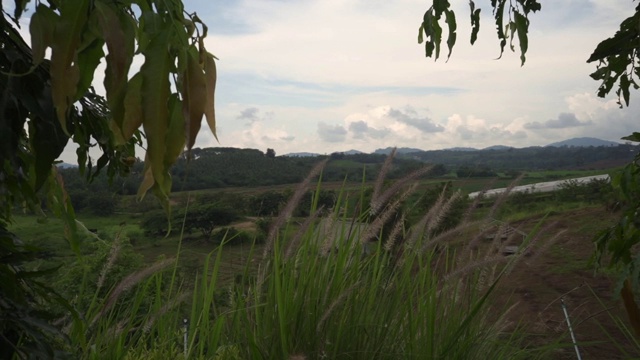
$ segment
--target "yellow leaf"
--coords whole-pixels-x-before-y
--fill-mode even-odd
[[[150,167],[150,163],[148,153],[145,157],[145,166],[143,172],[143,179],[139,187],[137,194],[137,200],[142,201],[145,195],[152,186],[153,186],[154,182],[153,174]]]
[[[128,141],[136,130],[142,125],[143,119],[141,92],[143,78],[141,74],[137,73],[129,82],[127,88],[124,100],[124,118],[122,124],[122,135],[125,141]]]
[[[127,77],[134,51],[134,44],[135,30],[131,22],[130,16],[122,9],[114,8],[100,1],[96,1],[95,5],[101,32],[107,46],[108,53],[105,58],[106,62],[106,66],[104,83],[108,102],[112,116],[121,129],[123,125],[124,110],[124,100],[126,91]]]
[[[205,76],[198,60],[198,53],[194,45],[187,51],[187,66],[182,81],[183,109],[183,115],[187,125],[186,138],[187,148],[191,149],[195,142],[196,138],[201,126],[202,117],[204,113],[207,101],[207,86]]]
[[[80,42],[80,38],[88,17],[88,11],[89,1],[62,1],[59,9],[60,13],[59,21],[56,24],[53,41],[51,46],[52,52],[50,69],[52,93],[52,97],[58,118],[65,133],[69,135],[66,125],[67,109],[75,100],[76,90],[80,74],[77,64],[73,64],[76,57],[76,51]]]
[[[205,57],[204,70],[206,78],[206,96],[205,115],[209,126],[216,140],[218,140],[216,132],[215,105],[214,100],[216,82],[217,76],[217,72],[215,62],[213,55],[208,53]]]
[[[48,7],[40,4],[37,7],[35,12],[32,17],[29,25],[33,58],[33,64],[37,65],[44,60],[45,53],[46,49],[52,44],[56,24],[59,17]]]

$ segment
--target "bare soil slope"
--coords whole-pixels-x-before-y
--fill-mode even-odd
[[[590,207],[551,216],[544,222],[552,225],[548,232],[550,236],[562,230],[566,230],[550,248],[543,253],[526,258],[504,279],[498,290],[498,302],[517,303],[506,316],[513,323],[521,323],[531,335],[532,341],[540,346],[559,338],[568,344],[571,340],[559,298],[564,298],[582,355],[583,359],[618,359],[629,358],[607,337],[607,332],[618,340],[632,358],[640,358],[640,349],[632,346],[631,342],[625,339],[611,317],[605,309],[609,309],[615,315],[627,322],[620,297],[614,294],[617,277],[595,272],[590,262],[594,250],[593,239],[597,232],[615,221],[616,216],[602,207]],[[575,359],[576,355],[572,346],[555,351],[554,358],[561,359]],[[530,231],[536,224],[536,219],[513,224],[519,229]]]

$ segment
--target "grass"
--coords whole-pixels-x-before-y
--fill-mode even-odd
[[[246,359],[257,358],[308,359],[326,358],[345,359],[447,358],[456,359],[524,359],[547,358],[556,344],[552,343],[545,348],[531,348],[522,329],[490,314],[509,313],[509,306],[490,312],[501,278],[520,261],[527,248],[509,259],[500,254],[502,243],[497,240],[477,248],[481,223],[472,216],[456,228],[442,234],[433,231],[448,210],[446,198],[442,198],[413,225],[381,220],[394,218],[401,202],[414,189],[414,181],[399,181],[382,187],[385,168],[374,184],[360,184],[359,192],[374,186],[372,202],[378,208],[375,217],[357,207],[369,207],[369,203],[356,204],[355,185],[343,186],[334,209],[312,209],[312,221],[290,219],[289,204],[272,229],[266,245],[219,246],[187,239],[184,234],[149,242],[136,242],[136,250],[143,254],[152,267],[137,269],[117,283],[91,294],[89,287],[79,292],[92,296],[89,305],[61,320],[71,341],[67,349],[75,358],[93,359],[104,358],[146,359],[184,358],[184,345],[189,359]],[[117,234],[140,234],[140,230],[128,215],[120,215],[113,219],[82,217],[87,228],[97,228],[105,243],[116,244]],[[62,225],[53,219],[39,229],[32,218],[18,217],[13,229],[24,238],[43,239],[51,235],[52,243],[63,244],[62,232]],[[100,273],[114,274],[109,264],[120,254],[113,250],[102,263]],[[553,210],[546,206],[512,215],[511,220]],[[188,343],[183,343],[182,320],[187,319]],[[527,240],[536,247],[545,245],[533,236]],[[487,217],[495,210],[483,209]],[[334,226],[318,226],[325,221]],[[307,191],[302,185],[296,192]]]
[[[218,246],[206,256],[188,279],[179,274],[179,263],[192,262],[206,247],[187,243],[182,235],[177,241],[176,261],[166,260],[154,268],[139,270],[112,287],[101,299],[98,295],[88,308],[79,310],[81,316],[67,321],[73,352],[79,358],[182,359],[185,345],[188,359],[322,359],[394,359],[401,358],[492,359],[545,358],[545,350],[528,348],[522,333],[505,322],[488,315],[492,295],[503,273],[518,261],[519,256],[508,258],[499,255],[499,242],[480,253],[472,248],[475,236],[463,241],[458,237],[479,224],[465,222],[460,227],[441,234],[433,232],[448,209],[449,200],[442,198],[413,226],[388,223],[413,188],[409,180],[382,189],[381,182],[375,184],[371,203],[375,203],[376,215],[366,212],[353,218],[348,214],[361,212],[347,206],[347,194],[342,192],[334,209],[313,209],[311,220],[298,224],[289,217],[294,204],[288,204],[270,232],[265,246],[236,247]],[[186,317],[188,340],[184,344],[181,323]],[[292,197],[295,204],[298,192],[306,190],[302,185]],[[162,249],[172,240],[166,239],[159,244]],[[447,246],[452,238],[457,239],[454,246]],[[107,273],[110,260],[106,259],[104,268]],[[239,259],[232,265],[224,259]],[[334,226],[318,226],[322,221]]]

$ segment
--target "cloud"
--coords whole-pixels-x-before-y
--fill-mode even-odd
[[[318,122],[318,134],[323,141],[335,143],[336,142],[342,142],[346,139],[347,131],[343,126],[339,125],[332,126],[325,123],[321,121],[322,122]]]
[[[484,147],[492,145],[507,145],[521,148],[522,140],[528,137],[527,133],[517,125],[517,120],[505,124],[493,123],[495,124],[488,123],[485,119],[479,118],[473,115],[462,116],[458,114],[454,114],[447,119],[445,136],[451,139],[459,139],[455,146],[472,147]]]
[[[255,107],[250,107],[245,109],[240,112],[240,115],[237,116],[237,119],[243,120],[247,120],[247,121],[246,125],[250,125],[255,122],[259,120],[258,115],[259,110]]]
[[[365,121],[362,120],[353,122],[348,125],[348,129],[354,139],[365,139],[368,137],[374,139],[379,139],[383,138],[389,134],[388,129],[378,129],[370,127]]]
[[[574,113],[560,113],[557,119],[552,119],[548,120],[543,123],[539,122],[530,122],[524,124],[524,128],[533,130],[546,129],[561,129],[584,126],[590,125],[593,123],[590,121],[579,121]]]
[[[430,133],[443,132],[445,128],[438,124],[433,123],[430,119],[426,117],[420,118],[416,117],[412,117],[405,113],[397,109],[389,108],[388,116],[402,123],[412,126],[417,129],[423,132]],[[415,113],[415,111],[410,110],[411,113]]]

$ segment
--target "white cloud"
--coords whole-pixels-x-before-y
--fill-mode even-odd
[[[241,0],[220,5],[202,1],[185,4],[188,11],[196,11],[208,23],[210,32],[206,42],[207,48],[220,58],[218,70],[217,106],[219,145],[204,126],[196,146],[232,146],[276,149],[278,153],[308,151],[324,153],[355,148],[365,151],[391,146],[406,146],[429,149],[459,146],[482,147],[499,144],[519,147],[544,144],[577,136],[592,136],[612,140],[629,133],[638,126],[632,115],[640,103],[640,94],[632,94],[630,109],[620,110],[612,99],[601,100],[593,96],[599,84],[587,76],[596,68],[585,61],[599,41],[615,33],[620,22],[632,13],[635,5],[627,0],[560,0],[544,4],[541,12],[532,15],[527,63],[521,68],[518,54],[506,50],[502,60],[496,61],[499,49],[488,3],[477,3],[482,9],[482,25],[476,46],[469,46],[468,1],[452,2],[458,12],[458,42],[449,61],[425,59],[423,46],[417,44],[417,30],[428,4],[421,0],[338,0],[260,1]]]

